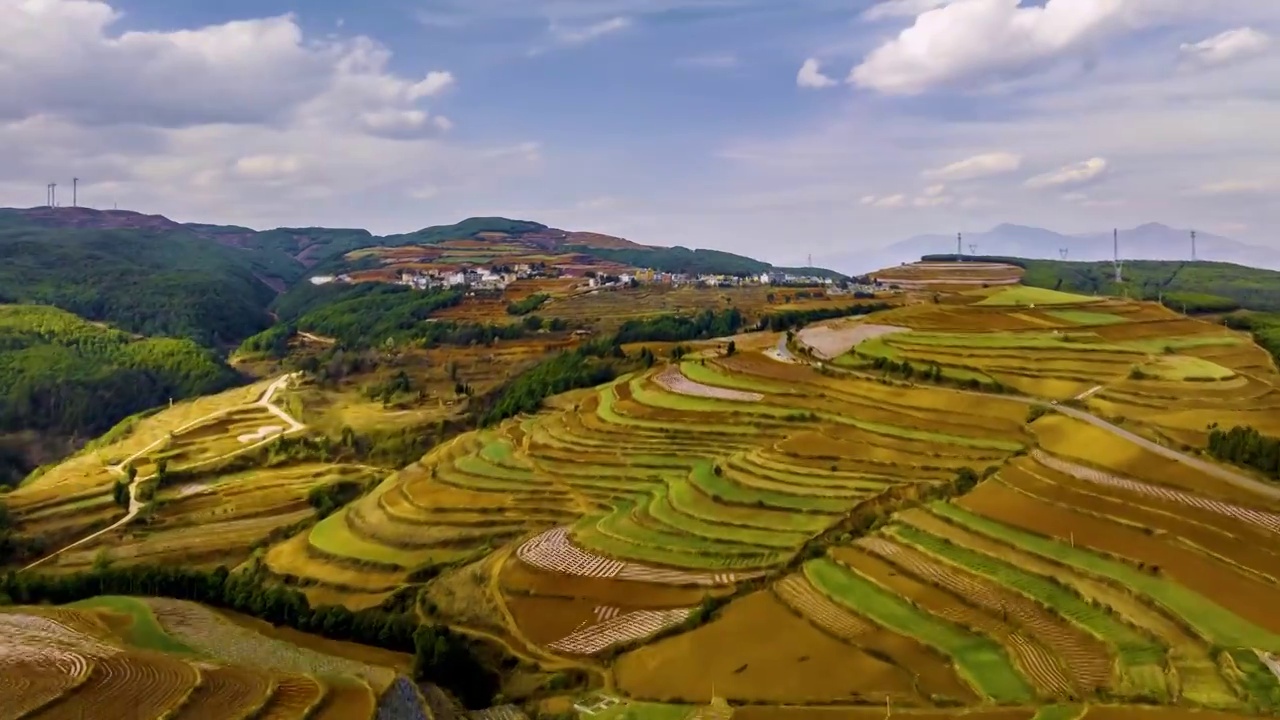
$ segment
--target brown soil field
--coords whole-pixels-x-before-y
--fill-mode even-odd
[[[1145,497],[1114,497],[1109,489],[1084,483],[1041,466],[1029,467],[1014,465],[1002,469],[999,476],[1001,480],[1014,487],[1056,504],[1078,508],[1154,529],[1174,543],[1183,540],[1251,570],[1280,582],[1280,561],[1275,536],[1261,537],[1266,531],[1253,525],[1215,514],[1217,522],[1206,524],[1189,518],[1179,510],[1158,510],[1150,506]],[[1241,537],[1231,534],[1233,530],[1243,532]]]
[[[1168,707],[1127,707],[1091,705],[1083,720],[1235,720],[1252,716],[1214,710]]]
[[[976,703],[979,697],[960,677],[946,658],[914,639],[883,628],[852,612],[843,605],[827,597],[807,580],[803,573],[796,573],[774,584],[772,590],[784,604],[807,621],[832,636],[891,660],[915,676],[919,692],[926,696],[943,696],[967,703]]]
[[[580,629],[597,622],[595,608],[601,604],[591,600],[582,600],[542,597],[508,596],[505,602],[521,633],[536,644],[545,645],[563,638]]]
[[[791,703],[847,701],[883,704],[887,693],[898,701],[918,701],[909,673],[826,635],[789,611],[773,594],[762,590],[728,605],[713,622],[688,632],[664,639],[623,655],[614,665],[618,689],[632,696],[667,701],[708,703],[712,692],[731,701]]]
[[[1159,568],[1160,573],[1214,601],[1243,618],[1269,630],[1280,631],[1280,619],[1269,607],[1275,596],[1275,587],[1256,580],[1223,563],[1198,552],[1119,524],[1080,513],[1029,497],[1000,483],[987,481],[956,502],[960,506],[1007,524],[1064,541],[1074,540],[1078,547],[1085,547]]]
[[[1110,652],[1104,643],[1028,598],[980,576],[950,565],[901,541],[897,543],[867,536],[859,544],[895,565],[992,613],[1006,613],[1011,621],[1062,660],[1064,668],[1073,679],[1072,688],[1067,686],[1067,677],[1047,666],[1038,684],[1053,688],[1065,695],[1072,691],[1090,693],[1109,684],[1112,666]]]
[[[1280,552],[1275,535],[1259,525],[1238,520],[1220,513],[1186,504],[1112,486],[1104,486],[1055,471],[1038,463],[1029,463],[1019,460],[1016,466],[1051,481],[1057,485],[1087,494],[1100,495],[1110,500],[1167,516],[1174,516],[1182,521],[1230,535],[1242,542],[1273,553]]]
[[[1174,622],[1162,611],[1145,604],[1141,598],[1123,589],[1078,573],[1072,569],[1024,551],[1018,550],[955,526],[921,509],[912,509],[898,515],[899,520],[963,547],[1001,559],[1029,572],[1049,578],[1074,589],[1083,597],[1090,598],[1113,611],[1133,625],[1145,631],[1173,649],[1172,659],[1185,687],[1194,682],[1204,682],[1215,687],[1224,684],[1205,646],[1179,623]]]
[[[964,547],[1004,560],[1028,572],[1051,578],[1064,585],[1074,588],[1084,597],[1091,598],[1112,609],[1132,624],[1149,632],[1170,646],[1178,649],[1201,648],[1201,642],[1189,634],[1187,630],[1125,590],[1078,573],[1072,569],[1024,551],[1018,550],[955,526],[921,509],[913,509],[897,515],[903,522]]]
[[[775,707],[756,705],[749,705],[735,708],[733,716],[736,720],[883,720],[886,716],[884,707],[875,708],[846,706],[816,707]],[[959,717],[968,720],[1029,720],[1036,714],[1034,709],[1011,708],[928,710],[905,709],[894,707],[890,717],[901,718],[908,720],[954,720]]]
[[[1063,415],[1053,414],[1039,419],[1030,427],[1044,450],[1067,459],[1146,482],[1177,487],[1211,498],[1226,500],[1266,509],[1277,509],[1280,505],[1267,500],[1264,496],[1213,478],[1176,461],[1156,454],[1116,436],[1107,431]]]
[[[408,672],[413,664],[411,655],[357,643],[334,640],[311,634],[301,632],[285,626],[274,626],[262,620],[228,610],[216,610],[215,612],[236,624],[266,636],[290,643],[309,650],[366,664],[389,668],[402,672]]]
[[[541,571],[513,558],[503,565],[500,576],[501,587],[512,595],[525,594],[535,596],[585,600],[597,605],[633,605],[652,608],[674,607],[686,607],[699,604],[709,594],[717,594],[703,589],[624,580],[593,578]],[[727,592],[722,588],[719,593]]]
[[[891,564],[859,548],[845,546],[832,548],[830,554],[836,560],[858,571],[882,587],[906,599],[925,611],[971,632],[977,631],[990,637],[1005,647],[1011,659],[1025,677],[1033,683],[1042,694],[1051,695],[1055,692],[1054,675],[1061,672],[1052,652],[1036,641],[1024,637],[1019,643],[1010,638],[1018,633],[1001,619],[969,605],[956,596],[901,572]]]
[[[309,717],[315,720],[348,720],[352,718],[367,718],[373,716],[377,706],[377,700],[372,690],[362,682],[327,680],[328,692],[319,710]]]

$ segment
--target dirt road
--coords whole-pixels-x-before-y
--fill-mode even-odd
[[[129,505],[127,513],[119,520],[109,526],[76,541],[55,551],[24,567],[23,571],[31,570],[65,552],[88,543],[131,522],[143,510],[144,504],[138,497],[138,491],[141,483],[154,477],[153,474],[135,477],[129,487]],[[297,374],[284,375],[271,384],[254,406],[263,407],[287,423],[289,427],[286,433],[296,432],[307,427],[272,403],[275,394],[289,383]],[[167,441],[169,437],[163,437],[115,465],[108,466],[109,470],[122,477],[128,476],[125,467]],[[275,435],[233,452],[199,463],[200,465],[211,464],[258,447],[275,439],[279,435]],[[226,410],[220,410],[186,424],[172,434],[177,435],[226,413]]]

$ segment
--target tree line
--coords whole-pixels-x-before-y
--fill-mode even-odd
[[[798,328],[813,322],[830,319],[864,315],[892,308],[892,304],[880,302],[836,307],[822,307],[802,310],[798,309],[779,311],[767,314],[761,317],[755,329],[779,332]]]
[[[1222,319],[1222,323],[1231,329],[1242,330],[1250,332],[1254,341],[1260,346],[1269,352],[1276,361],[1280,364],[1280,313],[1237,312],[1226,316]]]
[[[232,573],[223,565],[211,571],[171,566],[137,565],[101,568],[75,574],[55,576],[11,572],[0,578],[0,604],[65,604],[104,595],[156,596],[185,600],[245,613],[266,621],[335,640],[350,641],[415,655],[414,669],[415,679],[439,684],[472,709],[488,707],[499,688],[500,675],[484,663],[481,656],[495,652],[442,626],[422,625],[412,612],[389,612],[378,608],[354,611],[341,606],[312,607],[303,593],[279,584],[272,584],[264,574],[252,571]]]
[[[548,300],[550,299],[550,295],[545,293],[535,293],[521,300],[509,303],[506,309],[507,314],[519,316],[526,315],[537,309]]]
[[[677,342],[728,336],[736,333],[746,324],[743,315],[736,307],[720,310],[705,309],[693,315],[673,314],[629,320],[623,323],[614,335],[615,344],[623,344],[648,341],[657,342]]]
[[[1207,447],[1209,454],[1217,459],[1258,470],[1271,480],[1280,480],[1280,439],[1264,435],[1251,426],[1235,426],[1226,431],[1214,424],[1210,429]]]

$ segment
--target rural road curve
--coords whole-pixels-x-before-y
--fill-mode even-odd
[[[154,477],[153,473],[145,477],[135,477],[129,488],[129,506],[126,515],[114,523],[55,551],[24,567],[23,571],[30,570],[65,552],[90,542],[131,522],[143,509],[144,503],[139,500],[137,493],[141,483]],[[272,383],[253,406],[262,407],[289,424],[288,434],[307,427],[272,403],[275,394],[297,375],[293,373],[283,376]],[[122,476],[127,476],[126,466],[168,440],[167,436],[154,442],[115,465],[108,466],[108,470]],[[200,465],[213,463],[257,447],[275,439],[279,435],[273,435],[267,439],[233,452],[198,463]],[[177,435],[227,412],[220,410],[186,424],[172,434]]]
[[[1244,489],[1260,493],[1272,499],[1280,499],[1280,488],[1255,479],[1251,477],[1174,450],[1137,435],[1087,412],[1068,406],[1058,405],[1052,407],[1057,411],[1095,426],[1162,456],[1181,463],[1199,471]],[[1043,406],[1047,403],[1030,398],[1019,397],[1019,399],[1036,403]]]
[[[298,331],[297,335],[305,339],[318,343],[326,345],[332,345],[336,343],[335,339],[318,336],[308,332]]]
[[[982,397],[999,397],[1051,409],[1099,428],[1161,456],[1175,461],[1240,488],[1260,494],[1272,499],[1280,500],[1280,487],[1263,482],[1252,477],[1180,452],[1156,443],[1080,409],[1029,396],[1015,395],[997,395],[957,389],[956,392]],[[786,348],[786,336],[779,340],[778,351],[795,362],[807,362],[793,356]],[[1082,394],[1079,399],[1086,398],[1104,388],[1100,385]]]
[[[777,346],[777,353],[784,361],[796,363],[801,361],[795,356],[794,356],[787,346],[787,337],[784,333],[779,339]]]

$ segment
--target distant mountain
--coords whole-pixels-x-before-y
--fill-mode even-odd
[[[51,305],[140,334],[188,337],[208,346],[233,345],[270,325],[268,307],[277,295],[318,273],[344,272],[368,263],[378,264],[377,258],[345,259],[352,251],[374,247],[430,246],[455,241],[474,252],[487,246],[526,249],[529,257],[554,257],[567,268],[588,269],[596,266],[653,268],[665,272],[755,274],[779,268],[751,258],[721,251],[644,245],[600,233],[565,231],[534,222],[496,217],[473,217],[455,224],[432,226],[411,233],[380,237],[360,228],[282,228],[260,231],[240,226],[176,222],[166,217],[121,210],[35,207],[0,211],[0,277],[0,301]],[[829,270],[813,270],[810,274],[841,277]]]
[[[466,240],[482,243],[516,242],[537,251],[579,255],[587,264],[594,260],[673,272],[743,274],[786,269],[740,255],[714,250],[644,245],[601,233],[562,230],[531,221],[492,217],[473,217],[454,224],[431,226],[414,232],[377,237],[365,229],[339,228],[282,228],[260,231],[242,226],[176,222],[160,215],[148,215],[125,210],[38,207],[27,209],[0,209],[0,229],[37,228],[43,230],[130,231],[209,241],[233,250],[231,256],[241,261],[262,282],[278,293],[318,270],[332,271],[341,265],[340,258],[347,253],[364,248],[439,244],[447,241]],[[808,270],[817,275],[841,278],[842,274],[820,268]]]
[[[1038,259],[1061,259],[1060,251],[1066,248],[1068,261],[1101,261],[1113,259],[1113,239],[1111,230],[1072,235],[1063,234],[1048,229],[1001,223],[987,232],[967,232],[963,234],[963,252],[969,254],[969,244],[977,245],[977,254]],[[1189,260],[1191,255],[1190,230],[1173,228],[1159,223],[1148,223],[1137,227],[1119,230],[1119,255],[1125,259],[1162,260]],[[883,250],[854,260],[858,266],[845,269],[863,272],[917,260],[923,255],[956,252],[956,235],[929,234],[918,236],[892,244]],[[1251,245],[1209,233],[1198,232],[1196,240],[1197,259],[1232,263],[1270,269],[1280,269],[1280,251]]]

